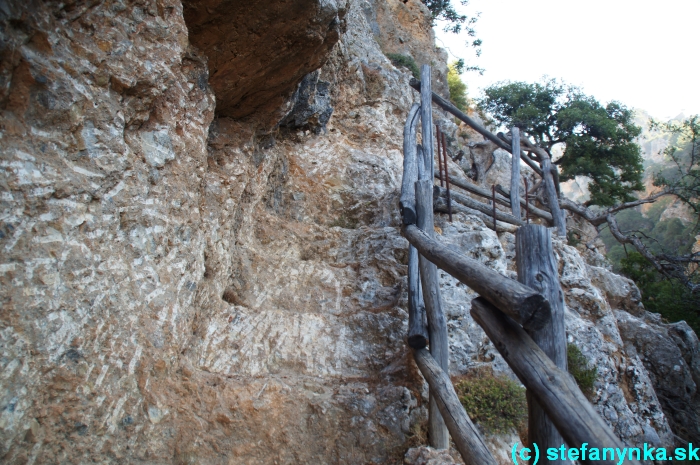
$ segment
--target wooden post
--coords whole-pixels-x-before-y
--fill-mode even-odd
[[[416,150],[418,165],[418,179],[422,179],[425,175],[427,167],[425,162],[423,149],[421,144],[416,144]],[[414,192],[415,197],[415,181],[413,186]]]
[[[451,200],[450,189],[450,182],[447,165],[446,140],[445,135],[442,131],[440,134],[442,138],[442,147],[444,160],[443,167],[444,165],[445,183],[447,194],[447,199],[448,213],[449,221],[452,222]],[[440,156],[439,152],[437,156]]]
[[[415,205],[415,183],[418,178],[418,161],[415,142],[416,140],[416,133],[420,106],[415,102],[409,112],[404,128],[404,133],[403,152],[404,156],[402,185],[399,205],[404,224],[415,224],[416,220]]]
[[[497,217],[496,212],[497,214],[496,203],[496,198],[495,185],[492,185],[492,207],[494,230],[496,230],[496,221]]]
[[[552,316],[548,323],[538,330],[526,330],[533,340],[562,371],[567,372],[567,356],[564,317],[565,311],[563,293],[559,282],[558,269],[553,250],[550,231],[542,225],[528,225],[520,227],[515,236],[516,263],[519,282],[538,291],[549,301],[552,311]],[[556,448],[564,443],[562,437],[528,389],[528,426],[529,444],[537,443],[544,451],[551,447]],[[548,463],[569,464],[570,460],[555,460]]]
[[[421,254],[419,258],[419,268],[425,306],[427,315],[430,352],[440,366],[445,372],[449,374],[448,353],[448,345],[446,319],[442,310],[437,267]],[[433,214],[432,176],[428,179],[421,179],[416,184],[417,214],[418,212],[417,227],[430,237],[434,237]],[[445,449],[449,447],[449,434],[435,400],[435,394],[431,392],[429,406],[429,433],[431,446],[437,449]]]
[[[519,219],[521,218],[519,189],[520,175],[520,133],[519,128],[514,126],[512,129],[512,168],[510,188],[510,195],[511,207],[513,216]]]
[[[449,377],[440,367],[431,355],[424,349],[414,351],[414,358],[421,372],[428,383],[456,446],[466,464],[496,465],[496,461],[486,446],[483,439],[471,421],[460,402]]]
[[[426,159],[430,161],[429,170],[430,168],[430,179],[434,179],[434,171],[433,130],[432,107],[431,72],[431,67],[428,65],[421,65],[421,82],[420,86],[421,108],[421,121],[423,149]]]
[[[566,227],[563,210],[560,208],[552,171],[552,169],[557,169],[551,163],[549,156],[546,156],[542,158],[542,166],[543,178],[545,185],[545,189],[553,219],[553,223],[557,229],[557,234],[561,237],[566,237]]]
[[[562,436],[567,446],[573,448],[580,448],[586,442],[589,453],[585,458],[579,457],[580,462],[593,465],[617,465],[619,461],[617,456],[610,460],[590,460],[590,449],[597,448],[600,452],[604,448],[618,448],[622,450],[624,446],[587,400],[570,374],[558,368],[515,321],[480,297],[472,301],[471,315],[482,328],[516,375],[544,410]],[[640,465],[637,460],[630,460],[628,455],[624,464]],[[538,443],[541,464],[545,450]]]
[[[526,149],[535,153],[538,157],[541,163],[542,169],[542,177],[549,206],[553,218],[553,222],[557,230],[559,236],[566,236],[566,225],[564,213],[560,206],[556,189],[553,172],[556,172],[556,166],[553,166],[548,152],[542,148],[531,144],[526,138],[522,142]]]
[[[414,246],[409,245],[408,282],[409,287],[408,292],[409,296],[408,307],[409,318],[407,344],[414,349],[421,349],[427,346],[428,338],[428,333],[425,318],[425,310],[422,301],[420,289],[419,263],[418,253]]]
[[[485,297],[492,303],[505,311],[520,324],[524,327],[537,329],[542,327],[550,317],[550,304],[540,293],[514,280],[506,277],[477,261],[455,251],[433,239],[426,231],[422,231],[414,225],[403,226],[402,233],[418,251],[422,259],[426,258],[479,294]],[[427,297],[423,288],[427,308]],[[421,277],[423,280],[423,269],[421,268]]]
[[[527,177],[524,178],[525,194],[525,199],[526,219],[526,223],[529,224],[529,213],[530,209],[529,204],[529,198],[528,181]]]

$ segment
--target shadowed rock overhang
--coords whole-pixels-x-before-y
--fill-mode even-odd
[[[278,111],[289,99],[305,75],[321,67],[345,28],[344,18],[347,6],[346,0],[250,1],[186,0],[184,4],[184,17],[188,27],[190,42],[208,57],[209,83],[216,95],[216,111],[218,115],[239,119],[255,114],[262,118],[274,118]]]

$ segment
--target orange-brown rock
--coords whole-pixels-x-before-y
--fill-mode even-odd
[[[259,118],[272,115],[285,104],[304,76],[322,66],[332,48],[338,41],[344,26],[346,0],[329,1],[309,0],[287,2],[281,1],[255,0],[243,2],[239,1],[208,0],[204,1],[184,0],[184,18],[188,26],[190,42],[207,55],[210,74],[209,82],[217,98],[217,114],[234,118],[241,118],[254,114]]]

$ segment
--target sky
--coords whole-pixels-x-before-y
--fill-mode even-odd
[[[467,64],[485,68],[483,76],[471,71],[461,76],[469,88],[469,97],[478,97],[484,87],[503,80],[534,82],[546,75],[581,87],[585,93],[604,103],[616,100],[630,107],[644,110],[657,119],[666,120],[680,115],[700,114],[700,60],[696,59],[700,42],[700,0],[636,0],[589,0],[585,1],[561,0],[471,0],[466,8],[460,7],[458,0],[452,0],[468,16],[481,11],[481,16],[474,26],[478,38],[483,40],[481,57],[475,57],[473,49],[466,47],[467,34],[457,35],[443,32],[441,25],[436,26],[437,45],[447,49],[451,56],[464,58]]]

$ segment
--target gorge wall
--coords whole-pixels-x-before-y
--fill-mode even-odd
[[[305,0],[301,2],[246,2],[154,0],[87,2],[0,2],[1,215],[0,234],[0,458],[5,463],[113,463],[186,464],[401,463],[416,428],[426,420],[427,390],[405,346],[407,242],[399,234],[398,197],[401,178],[403,120],[415,97],[408,84],[410,72],[393,67],[383,52],[404,53],[435,66],[433,88],[445,95],[446,54],[434,46],[429,13],[420,1]],[[672,444],[673,437],[654,383],[671,380],[663,398],[695,403],[700,366],[697,337],[683,324],[665,325],[640,309],[633,284],[592,263],[596,252],[555,243],[566,293],[568,335],[599,368],[594,403],[627,444]],[[509,369],[468,314],[472,291],[445,275],[441,277],[451,337],[451,370],[456,376],[483,364],[508,375]],[[504,273],[513,275],[513,236],[494,233],[476,217],[459,214],[454,224],[438,219],[443,241]],[[436,112],[435,116],[450,134],[450,149],[467,153],[465,160],[496,160],[481,182],[501,177],[508,158]],[[654,340],[635,337],[641,331],[667,342],[663,361],[653,353]],[[495,438],[493,451],[506,454],[507,438]],[[692,410],[683,425],[692,434]]]

